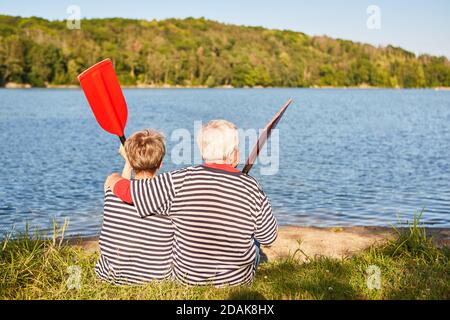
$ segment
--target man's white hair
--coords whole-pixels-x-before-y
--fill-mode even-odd
[[[236,126],[231,122],[224,120],[212,120],[203,126],[197,136],[197,143],[204,161],[210,162],[231,160],[231,157],[234,151],[238,151],[239,141],[239,134]]]

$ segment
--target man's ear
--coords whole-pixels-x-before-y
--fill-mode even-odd
[[[159,171],[163,166],[163,161],[161,161],[161,163],[159,167],[158,168]]]

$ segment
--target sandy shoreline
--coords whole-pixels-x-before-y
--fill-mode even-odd
[[[412,89],[425,90],[446,91],[450,91],[450,87],[425,87],[421,88],[381,87],[374,87],[366,85],[342,87],[338,86],[317,86],[317,85],[306,87],[265,87],[261,86],[245,87],[234,87],[230,85],[226,85],[213,87],[209,87],[204,85],[180,85],[158,84],[139,84],[137,85],[122,85],[122,89],[338,89],[361,90],[382,90],[386,89],[397,90],[408,90]],[[36,88],[51,89],[80,89],[80,85],[52,85],[50,84],[43,87],[34,87],[29,84],[13,83],[7,83],[1,88],[8,89],[32,89]]]
[[[363,250],[373,245],[381,244],[395,236],[395,232],[392,228],[382,227],[353,227],[333,228],[305,227],[288,226],[284,227],[280,227],[278,238],[272,246],[263,248],[263,260],[273,261],[296,253],[295,257],[302,261],[306,261],[310,258],[319,256],[323,256],[335,258],[342,258],[354,255]],[[450,229],[434,228],[427,230],[428,236],[432,238],[438,247],[450,246]],[[98,237],[92,237],[90,238],[75,238],[68,240],[70,244],[80,247],[87,251],[93,252],[98,250]]]

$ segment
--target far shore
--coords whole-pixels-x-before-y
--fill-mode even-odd
[[[191,86],[173,85],[165,84],[161,85],[147,84],[141,84],[139,85],[123,85],[122,88],[127,89],[347,89],[356,90],[354,89],[363,90],[381,90],[385,89],[396,90],[412,90],[410,89],[423,90],[450,91],[450,87],[426,87],[422,88],[380,87],[376,87],[365,85],[345,87],[333,86],[321,86],[299,87],[266,87],[262,86],[244,87],[235,87],[228,85],[212,87],[204,86]],[[44,87],[34,87],[29,84],[11,83],[6,83],[5,86],[0,88],[5,89],[80,89],[80,86],[76,85],[47,85]]]
[[[330,228],[308,227],[284,226],[279,228],[279,234],[277,239],[273,245],[262,249],[264,261],[272,261],[282,259],[294,255],[299,261],[304,261],[321,256],[340,259],[353,256],[370,247],[380,245],[395,238],[395,229],[387,227],[338,227]],[[427,233],[438,247],[450,246],[450,228],[429,228]],[[89,252],[93,252],[98,251],[98,237],[91,237],[89,238],[72,238],[67,241],[71,244]]]

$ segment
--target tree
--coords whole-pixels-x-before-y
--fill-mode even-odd
[[[27,54],[27,70],[29,70],[26,77],[29,83],[34,86],[42,86],[54,82],[55,78],[62,79],[61,75],[64,71],[64,63],[59,49],[52,45],[47,45],[43,46],[34,44]]]
[[[11,82],[23,83],[24,78],[25,74],[25,46],[24,42],[18,36],[14,35],[7,38],[3,41],[4,45],[4,54],[3,70],[4,68],[3,75],[4,83]]]
[[[403,87],[450,86],[450,63],[447,58],[424,55],[417,57],[412,53],[397,47],[376,48],[370,45],[326,37],[310,37],[302,33],[223,24],[205,19],[170,19],[159,21],[149,21],[117,18],[109,19],[83,19],[81,30],[68,30],[63,21],[48,21],[44,19],[12,17],[0,15],[0,87],[8,82],[29,83],[35,86],[44,86],[50,84],[76,84],[78,74],[95,63],[107,57],[112,59],[121,84],[131,85],[140,84],[202,85],[211,86],[232,85],[237,87],[252,86],[304,87],[311,86],[356,86],[361,85]]]

